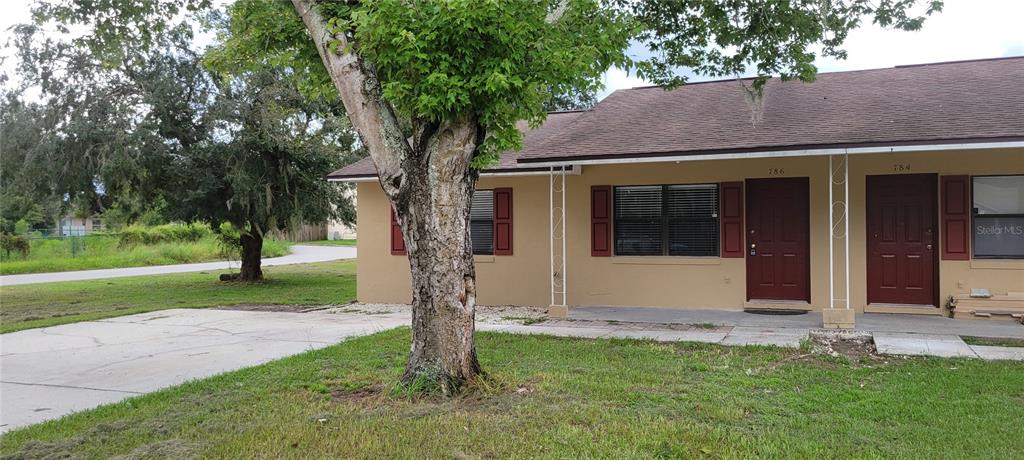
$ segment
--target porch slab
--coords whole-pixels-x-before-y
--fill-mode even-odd
[[[621,307],[599,306],[578,306],[569,309],[569,319],[575,320],[632,322],[672,324],[711,324],[719,326],[740,326],[770,328],[801,328],[805,329],[820,328],[822,324],[821,312],[811,312],[794,315],[770,315],[751,313],[740,310],[700,309],[680,309],[656,307]]]
[[[713,324],[721,326],[740,326],[778,329],[785,328],[815,329],[823,326],[822,312],[818,311],[795,315],[769,315],[750,313],[739,310],[699,309],[685,309],[653,307],[578,306],[569,309],[569,319],[575,320],[632,322],[674,324]],[[1016,322],[1004,321],[958,320],[946,317],[913,315],[869,313],[857,313],[855,329],[868,332],[883,332],[950,335],[1024,339],[1024,326]]]
[[[878,354],[901,355],[912,355],[950,357],[961,357],[976,358],[980,356],[957,335],[928,334],[881,332],[873,333],[876,347]]]
[[[720,342],[724,345],[770,345],[793,348],[798,348],[801,342],[809,336],[809,329],[801,328],[765,328],[759,327],[737,326]]]
[[[1005,360],[1024,361],[1024,348],[1020,347],[987,346],[977,345],[969,345],[972,350],[981,358],[987,360]]]

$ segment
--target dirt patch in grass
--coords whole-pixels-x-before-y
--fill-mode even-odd
[[[140,446],[123,456],[116,456],[110,458],[119,460],[150,459],[186,459],[199,458],[197,451],[197,445],[180,439],[168,439],[146,444]]]
[[[996,338],[988,337],[966,336],[961,336],[961,339],[966,343],[970,345],[992,346],[1011,347],[1024,347],[1024,339],[1016,338]]]
[[[376,384],[362,387],[349,389],[347,388],[337,388],[330,391],[331,399],[336,402],[351,403],[364,403],[368,402],[367,400],[379,401],[385,393],[382,385]]]
[[[833,330],[820,329],[811,331],[809,337],[811,344],[811,352],[814,354],[857,359],[876,356],[876,348],[872,336],[868,333],[855,331]]]
[[[7,459],[44,459],[69,458],[67,453],[72,451],[77,447],[92,440],[108,438],[119,433],[128,428],[128,422],[118,421],[100,423],[80,435],[76,436],[48,441],[29,441],[22,445],[20,449],[9,456],[3,457]]]

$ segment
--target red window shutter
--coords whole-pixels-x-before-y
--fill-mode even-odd
[[[941,176],[941,218],[942,258],[946,260],[970,260],[970,224],[972,209],[970,193],[970,177],[965,175],[958,176]]]
[[[611,186],[591,186],[591,222],[592,244],[592,257],[608,257],[612,255],[611,239],[611,223],[612,191]]]
[[[720,184],[720,205],[719,209],[720,231],[720,258],[744,258],[743,200],[743,182],[725,182]]]
[[[393,207],[391,207],[390,216],[390,247],[392,255],[406,255],[406,250],[402,230]]]
[[[513,251],[513,227],[512,220],[513,216],[512,201],[512,188],[496,188],[493,190],[494,208],[494,217],[493,221],[494,229],[494,255],[512,255]]]

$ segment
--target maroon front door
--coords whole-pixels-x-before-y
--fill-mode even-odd
[[[750,179],[746,181],[747,237],[746,254],[747,266],[747,299],[810,301],[808,178],[783,178],[778,179]]]
[[[867,289],[868,303],[936,305],[936,227],[936,176],[932,174],[896,175],[866,176],[867,233]]]

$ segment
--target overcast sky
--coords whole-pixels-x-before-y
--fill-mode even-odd
[[[885,30],[869,25],[851,32],[845,45],[848,55],[847,60],[818,59],[819,70],[825,72],[892,67],[898,65],[1024,55],[1024,0],[946,0],[945,11],[927,20],[922,30],[915,32],[904,32]],[[30,0],[0,0],[4,11],[0,18],[0,31],[4,31],[13,24],[28,21]],[[650,84],[617,69],[611,69],[605,78],[606,94],[616,89],[644,86]],[[634,55],[644,53],[642,48],[634,47]],[[11,61],[3,64],[5,70],[11,69]]]
[[[1024,56],[1024,0],[946,0],[944,11],[928,19],[920,31],[906,32],[887,30],[871,25],[866,25],[850,33],[844,47],[848,52],[847,60],[819,59],[817,63],[820,72],[828,72],[892,67],[898,65],[1015,56]],[[617,89],[650,85],[644,81],[617,69],[611,69],[605,77],[606,94]],[[637,55],[645,49],[634,47]],[[699,77],[690,81],[700,81]]]

